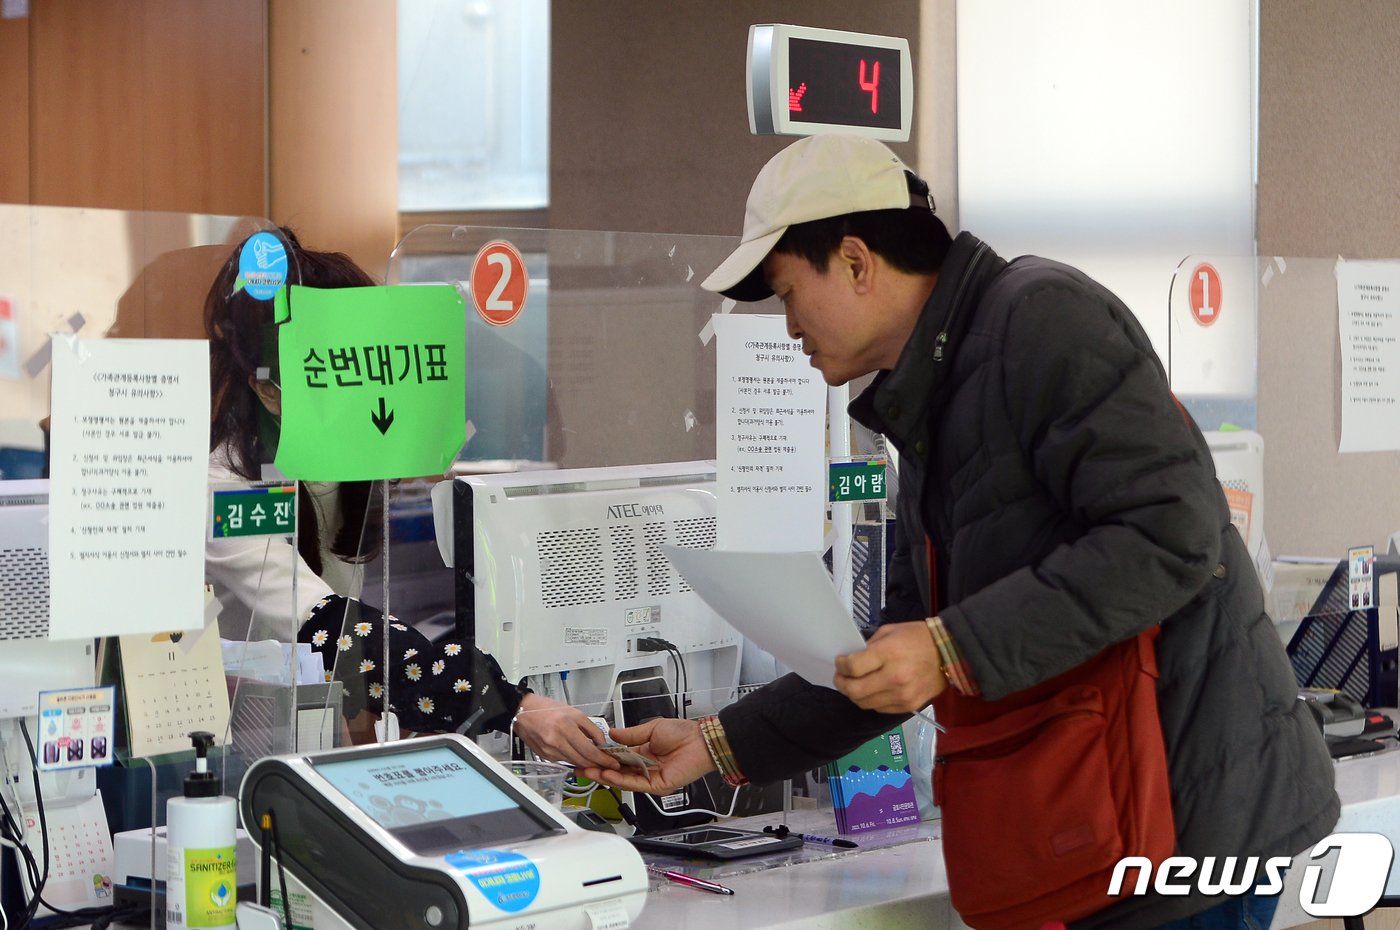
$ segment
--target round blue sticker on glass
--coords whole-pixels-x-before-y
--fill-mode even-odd
[[[532,861],[518,853],[486,849],[459,851],[445,856],[446,862],[463,873],[478,889],[490,904],[506,912],[522,911],[534,901],[540,891],[540,879],[537,867]]]
[[[271,299],[287,280],[288,259],[284,243],[275,235],[266,231],[256,233],[245,242],[239,257],[240,280],[248,294],[258,300]]]

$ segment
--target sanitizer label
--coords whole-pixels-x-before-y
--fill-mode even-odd
[[[185,848],[184,859],[186,926],[192,930],[235,926],[236,891],[236,846],[216,848]]]

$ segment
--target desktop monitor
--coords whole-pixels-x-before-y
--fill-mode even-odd
[[[0,482],[0,740],[5,755],[0,763],[23,804],[32,804],[35,797],[29,772],[33,764],[20,731],[19,721],[26,720],[31,736],[36,735],[39,692],[91,686],[95,679],[95,651],[92,639],[52,641],[48,639],[49,618],[48,523],[49,482],[43,478]],[[89,769],[43,773],[43,790],[46,803],[79,800],[93,795],[96,782]]]
[[[594,715],[610,715],[618,682],[658,674],[668,662],[666,651],[647,651],[643,638],[663,639],[683,657],[685,678],[699,713],[732,701],[737,688],[742,637],[699,598],[660,551],[661,544],[711,549],[716,537],[714,464],[707,462],[677,463],[464,476],[437,486],[433,492],[434,519],[440,552],[454,573],[457,634],[495,657],[510,680],[559,674],[567,700]]]
[[[0,720],[30,716],[37,712],[38,691],[92,685],[94,674],[94,648],[91,640],[49,641],[49,619],[48,518],[49,482],[43,478],[0,482]]]

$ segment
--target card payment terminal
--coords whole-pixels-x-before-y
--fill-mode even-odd
[[[585,930],[596,926],[625,927],[641,912],[648,886],[644,864],[632,845],[622,837],[578,828],[466,738],[451,734],[311,754],[267,757],[252,764],[242,782],[239,802],[243,823],[260,846],[262,815],[271,812],[277,828],[278,856],[292,894],[294,923],[322,930],[337,928],[427,930],[473,927]]]

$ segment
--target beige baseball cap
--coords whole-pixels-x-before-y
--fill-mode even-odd
[[[904,163],[882,142],[858,135],[823,134],[799,139],[776,154],[758,173],[746,202],[744,226],[740,245],[702,283],[702,287],[740,301],[757,301],[772,295],[759,266],[790,225],[857,212],[910,207],[911,197]]]

